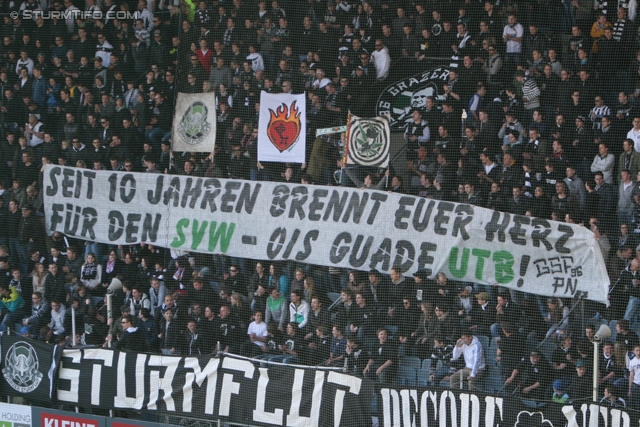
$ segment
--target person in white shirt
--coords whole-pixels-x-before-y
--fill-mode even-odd
[[[323,69],[317,67],[316,72],[316,78],[313,82],[312,85],[314,89],[322,89],[326,87],[332,81],[328,78],[327,78],[325,73]]]
[[[387,78],[389,74],[390,67],[391,61],[390,55],[387,47],[385,47],[382,40],[378,39],[375,42],[375,51],[371,53],[371,60],[374,64],[376,68],[376,76],[377,80],[381,81]]]
[[[506,44],[505,64],[514,68],[520,61],[522,49],[522,43],[524,30],[522,25],[518,23],[515,14],[511,13],[508,17],[508,25],[505,26],[503,30],[503,39]]]
[[[640,400],[640,345],[636,344],[633,350],[635,356],[629,363],[628,370],[629,368],[628,392],[628,396],[631,400],[628,405],[636,409],[638,403]]]
[[[458,360],[462,356],[464,357],[465,367],[459,370],[450,377],[450,384],[451,388],[456,388],[460,389],[464,388],[465,379],[471,383],[484,377],[486,367],[483,349],[479,340],[469,331],[464,331],[454,347],[452,361]]]
[[[153,15],[147,7],[147,0],[140,0],[138,3],[138,7],[134,15],[134,20],[142,19],[143,23],[144,29],[146,29],[149,34],[151,34],[153,30],[154,26],[153,21]]]
[[[303,299],[303,295],[302,291],[297,290],[293,290],[290,295],[291,303],[289,304],[289,308],[290,322],[294,322],[298,324],[298,328],[303,329],[305,328],[308,320],[308,316],[310,308],[308,302]]]
[[[25,50],[20,51],[20,59],[17,60],[15,71],[19,77],[21,73],[20,70],[24,67],[26,67],[28,71],[28,75],[31,76],[33,75],[33,69],[35,65],[34,61],[28,56],[28,52]]]
[[[110,64],[110,57],[113,50],[113,46],[107,41],[104,33],[98,33],[98,43],[96,46],[96,57],[102,58],[102,66],[105,68],[109,68]]]
[[[640,152],[640,117],[634,117],[633,120],[633,127],[627,134],[627,139],[631,139],[634,143],[634,147],[635,151]]]
[[[257,52],[255,45],[249,45],[248,47],[249,55],[245,58],[251,62],[253,71],[256,72],[259,70],[264,70],[265,68],[264,64],[264,60],[261,54]]]
[[[44,132],[43,128],[44,124],[40,122],[35,114],[30,114],[25,129],[25,138],[27,138],[28,143],[29,147],[36,148],[44,142]]]
[[[73,4],[73,0],[65,0],[64,3],[67,7],[65,10],[65,24],[67,28],[67,32],[70,34],[75,33],[75,20],[77,15],[79,17],[80,9]]]
[[[263,319],[264,315],[262,311],[259,310],[254,313],[254,321],[250,323],[247,329],[247,334],[249,339],[242,348],[241,353],[248,357],[253,357],[263,353],[263,351],[267,351],[266,346],[265,348],[268,335],[267,330],[267,326]]]

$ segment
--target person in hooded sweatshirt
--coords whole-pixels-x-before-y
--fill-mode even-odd
[[[462,389],[465,381],[467,381],[471,384],[485,376],[485,359],[482,346],[478,339],[469,331],[464,331],[454,347],[452,361],[458,360],[462,356],[464,357],[465,367],[459,370],[450,377],[450,384],[451,388]]]

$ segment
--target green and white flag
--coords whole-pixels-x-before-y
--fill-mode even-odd
[[[179,93],[177,99],[175,112],[173,122],[172,149],[176,151],[199,152],[213,152],[216,136],[216,126],[215,93],[209,93],[189,94],[183,93]]]
[[[350,114],[348,126],[348,140],[346,156],[346,163],[355,165],[385,168],[388,166],[391,140],[389,119],[385,116],[370,118],[361,118]]]

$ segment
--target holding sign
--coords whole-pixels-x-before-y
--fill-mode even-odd
[[[386,116],[382,116],[373,118],[360,118],[351,114],[349,118],[347,138],[346,163],[365,166],[384,168],[388,167],[391,139],[389,120]]]
[[[406,275],[419,269],[426,269],[431,277],[442,270],[449,278],[491,285],[497,284],[535,294],[571,297],[584,292],[589,299],[606,303],[609,281],[599,247],[591,231],[579,226],[489,210],[468,205],[385,192],[306,185],[165,175],[95,171],[46,165],[44,179],[44,194],[47,233],[58,231],[71,237],[111,244],[137,244],[143,242],[187,251],[225,253],[230,256],[266,260],[294,260],[320,265],[363,270],[377,269],[386,273],[397,264]]]
[[[305,94],[296,95],[290,94],[272,94],[262,91],[260,101],[258,148],[258,160],[263,161],[305,163],[306,137],[306,99]]]
[[[172,147],[173,151],[204,152],[212,152],[214,148],[216,135],[216,124],[215,93],[209,93],[189,94],[183,93],[179,93],[177,98],[173,124]]]

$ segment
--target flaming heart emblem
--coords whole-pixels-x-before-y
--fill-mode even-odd
[[[284,103],[275,110],[269,109],[270,115],[270,119],[267,128],[267,134],[272,144],[281,152],[287,150],[297,141],[301,131],[300,111],[296,106],[296,101],[293,101],[290,106]]]

